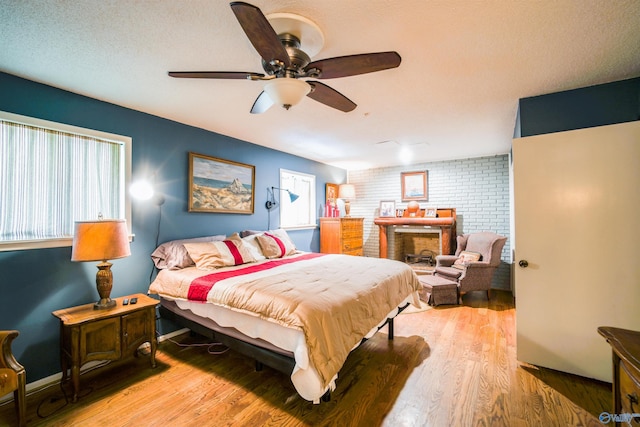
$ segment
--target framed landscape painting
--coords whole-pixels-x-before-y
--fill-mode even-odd
[[[428,192],[427,171],[421,171],[417,172],[401,172],[401,191],[402,201],[428,201]]]
[[[189,212],[206,212],[252,214],[254,210],[255,186],[255,166],[189,152],[189,199],[188,208]]]

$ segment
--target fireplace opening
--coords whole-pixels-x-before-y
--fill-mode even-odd
[[[409,265],[419,274],[431,274],[435,268],[435,256],[442,254],[442,234],[439,228],[423,227],[404,227],[396,227],[390,237],[393,242],[389,242],[389,258],[405,262]]]
[[[410,264],[424,264],[427,266],[435,266],[436,260],[435,262],[435,257],[437,254],[427,249],[423,249],[419,254],[405,254],[405,263]]]

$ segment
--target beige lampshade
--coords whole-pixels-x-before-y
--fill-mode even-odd
[[[90,221],[76,221],[71,258],[72,261],[105,261],[125,257],[131,254],[130,249],[127,225],[125,220],[109,219],[108,220]]]
[[[356,198],[356,194],[355,187],[353,184],[341,184],[339,187],[339,193],[338,197],[342,199],[352,200]]]

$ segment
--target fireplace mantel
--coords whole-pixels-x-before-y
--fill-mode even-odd
[[[374,223],[379,226],[379,258],[387,258],[387,247],[388,243],[387,234],[387,228],[391,226],[421,226],[440,227],[442,234],[442,254],[453,254],[455,250],[456,228],[456,215],[455,208],[448,208],[446,209],[437,209],[437,215],[435,218],[422,216],[424,211],[419,211],[417,215],[412,217],[408,216],[398,217],[379,217],[374,219]]]

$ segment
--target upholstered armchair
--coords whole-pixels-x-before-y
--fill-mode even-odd
[[[507,238],[491,232],[480,232],[457,236],[457,247],[455,255],[440,255],[436,257],[435,275],[458,283],[460,300],[463,293],[474,291],[486,291],[489,299],[492,279],[500,263],[501,252],[506,242]]]
[[[0,331],[0,347],[1,351],[0,358],[0,397],[10,392],[14,391],[14,399],[19,425],[26,426],[26,372],[23,366],[19,364],[12,354],[11,347],[11,342],[19,335],[18,331],[13,330],[11,331]]]

